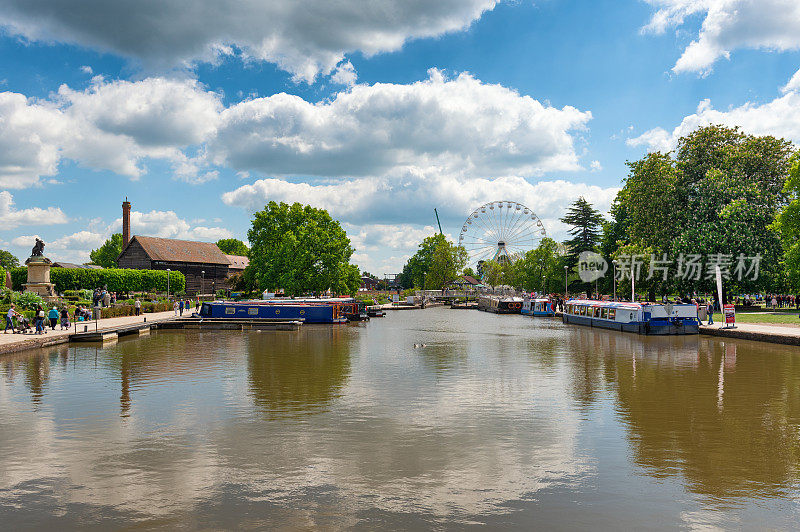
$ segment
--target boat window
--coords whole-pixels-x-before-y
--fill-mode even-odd
[[[258,315],[258,308],[256,307],[250,307],[252,308],[248,308],[248,314],[254,316]]]
[[[613,320],[615,319],[616,311],[616,309],[609,309],[608,312],[608,319]]]
[[[607,319],[608,315],[608,310],[607,308],[603,308],[601,311],[601,316],[603,319]]]
[[[580,309],[580,315],[586,315],[586,312],[587,308],[583,306],[581,306]]]
[[[593,316],[599,318],[601,315],[601,311],[602,309],[598,307],[597,306],[594,310],[594,312]]]
[[[225,314],[228,315],[234,315],[236,311],[235,307],[226,307],[225,310]]]

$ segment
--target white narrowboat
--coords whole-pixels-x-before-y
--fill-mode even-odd
[[[682,335],[699,333],[699,323],[696,304],[671,304],[616,302],[588,300],[570,300],[565,303],[562,319],[564,323],[590,326],[649,335]]]
[[[546,298],[539,298],[525,297],[522,304],[521,313],[524,315],[528,315],[538,317],[542,317],[546,316],[551,317],[555,315],[555,302]]]

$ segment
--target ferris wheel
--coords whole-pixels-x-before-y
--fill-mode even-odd
[[[475,265],[483,261],[512,262],[521,257],[528,251],[537,247],[542,238],[546,237],[546,231],[542,222],[532,210],[519,203],[511,201],[495,201],[486,204],[473,211],[464,222],[459,238],[459,244],[465,248],[469,256],[469,263]]]

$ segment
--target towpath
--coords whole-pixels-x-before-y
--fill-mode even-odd
[[[714,336],[745,339],[766,342],[800,346],[800,327],[789,324],[765,324],[737,323],[736,328],[721,328],[718,324],[710,325],[701,325],[700,330],[701,334]]]
[[[74,322],[68,330],[61,330],[59,325],[53,331],[48,325],[46,334],[37,335],[32,333],[22,334],[12,334],[9,330],[8,334],[0,334],[0,356],[7,353],[11,353],[27,349],[43,347],[69,342],[69,335],[76,331]],[[96,327],[101,330],[116,327],[142,323],[146,317],[148,324],[175,318],[174,311],[147,313],[140,316],[130,316],[100,319]],[[96,328],[95,320],[86,322],[78,322],[78,332],[84,331],[82,327],[86,326],[92,331]]]

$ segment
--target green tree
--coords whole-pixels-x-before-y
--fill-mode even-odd
[[[559,254],[559,244],[552,239],[544,238],[536,248],[527,252],[523,257],[514,263],[511,269],[514,280],[513,285],[522,288],[526,291],[535,291],[541,293],[552,293],[562,286],[563,271],[562,260]]]
[[[249,255],[253,278],[261,290],[283,288],[289,295],[298,295],[308,292],[320,293],[329,289],[339,292],[353,292],[357,290],[360,279],[358,268],[348,263],[353,252],[349,239],[339,223],[331,218],[327,211],[296,203],[292,204],[271,202],[262,210],[255,213],[251,228],[247,234],[252,246]]]
[[[579,255],[586,251],[595,251],[601,240],[604,220],[601,214],[588,202],[583,197],[579,197],[571,206],[564,217],[560,221],[573,227],[569,231],[572,238],[566,242],[567,252],[565,263],[571,270],[577,265]],[[592,292],[591,282],[587,287],[587,294]]]
[[[409,288],[414,287],[423,288],[427,286],[426,278],[432,267],[437,247],[442,242],[447,243],[446,239],[443,234],[438,233],[432,236],[427,237],[419,244],[417,252],[408,260],[401,275],[401,285],[405,288]]]
[[[7,270],[11,268],[19,267],[19,259],[10,252],[5,250],[0,250],[0,267]]]
[[[450,243],[443,235],[439,234],[433,252],[431,259],[430,266],[425,279],[425,289],[444,289],[447,285],[456,280],[459,274],[467,263],[468,257],[466,249],[462,246]]]
[[[90,252],[90,258],[92,263],[106,268],[116,268],[116,260],[122,251],[122,233],[115,233],[99,248]]]
[[[247,256],[249,251],[249,250],[243,241],[233,238],[219,239],[216,244],[223,253],[230,255]]]
[[[778,230],[785,252],[783,264],[789,286],[796,290],[800,290],[800,151],[791,157],[789,176],[786,182],[784,190],[789,197],[789,201],[777,217],[773,229]]]

